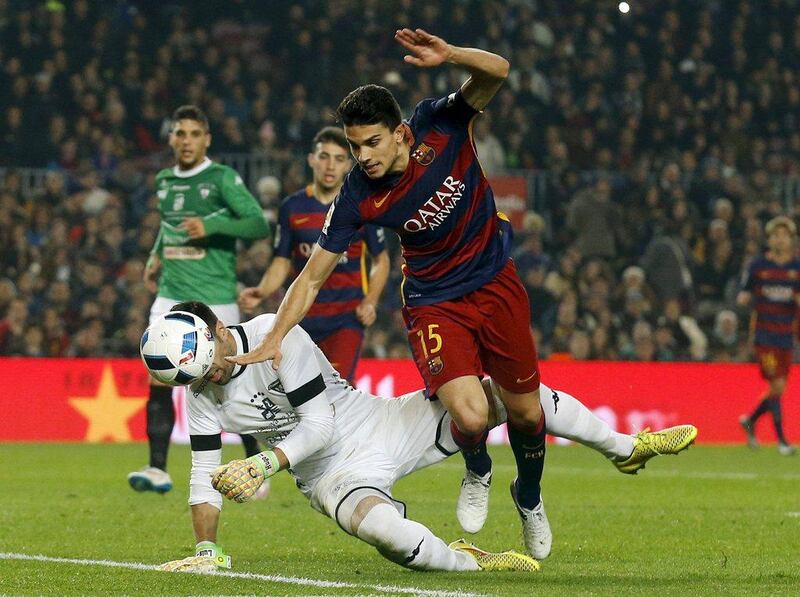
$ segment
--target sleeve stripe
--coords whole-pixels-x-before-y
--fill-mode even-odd
[[[288,400],[293,407],[299,406],[310,400],[320,394],[324,392],[326,387],[322,376],[321,374],[316,377],[297,389],[287,392]]]
[[[215,434],[213,435],[190,435],[191,450],[196,452],[201,451],[221,450],[221,434]]]

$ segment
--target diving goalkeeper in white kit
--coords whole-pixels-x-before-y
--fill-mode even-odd
[[[217,532],[223,496],[241,503],[251,498],[264,480],[287,468],[313,507],[334,520],[346,532],[375,547],[385,558],[410,569],[453,571],[488,570],[539,570],[538,561],[518,552],[487,553],[460,539],[448,545],[423,525],[405,518],[405,505],[391,497],[392,486],[399,478],[442,460],[458,451],[450,432],[450,417],[440,402],[427,400],[422,390],[391,399],[374,396],[354,388],[338,374],[305,331],[296,325],[283,341],[281,366],[275,371],[270,362],[241,366],[226,361],[224,357],[249,351],[271,328],[275,315],[266,314],[227,329],[203,302],[184,302],[152,324],[143,337],[143,352],[146,338],[173,333],[162,325],[166,318],[185,317],[209,343],[195,348],[191,358],[208,360],[187,393],[187,408],[192,455],[189,501],[197,544],[195,556],[164,564],[165,570],[186,571],[230,567],[230,559],[217,544]],[[629,460],[636,451],[642,464],[659,453],[673,453],[660,446],[641,446],[635,437],[614,432],[572,396],[543,387],[542,402],[548,426],[558,426],[559,412],[571,409],[582,422],[571,432],[558,433],[597,449],[613,460]],[[251,434],[270,449],[244,460],[236,460],[221,466],[221,431]],[[488,379],[483,382],[494,425],[505,422],[505,412]],[[187,348],[182,334],[168,340]],[[550,530],[546,518],[535,522]]]

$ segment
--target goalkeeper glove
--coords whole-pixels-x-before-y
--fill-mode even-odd
[[[195,556],[191,556],[180,560],[171,561],[161,565],[159,569],[172,572],[213,572],[220,568],[231,569],[231,557],[225,554],[221,547],[210,541],[204,541],[197,544]]]
[[[277,457],[273,451],[267,450],[243,460],[236,460],[216,468],[212,473],[212,486],[226,497],[240,503],[250,499],[265,480],[277,472],[280,467]]]

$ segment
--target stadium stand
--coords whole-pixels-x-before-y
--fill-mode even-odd
[[[515,240],[515,257],[525,278],[541,354],[555,358],[747,361],[746,315],[734,305],[739,275],[763,245],[763,223],[782,212],[795,217],[800,184],[800,9],[792,0],[717,2],[654,0],[636,2],[625,16],[611,3],[547,0],[453,0],[429,3],[412,12],[410,2],[357,0],[279,3],[194,3],[191,10],[174,3],[52,1],[0,3],[0,97],[0,355],[135,356],[152,298],[141,283],[143,265],[158,230],[153,175],[171,160],[165,141],[169,114],[179,103],[198,103],[208,112],[213,136],[211,155],[237,168],[269,213],[280,198],[306,184],[304,155],[315,130],[333,122],[333,108],[351,88],[369,81],[389,86],[407,114],[422,97],[446,94],[461,83],[451,69],[424,71],[405,66],[384,23],[419,26],[454,43],[475,45],[511,57],[511,76],[475,129],[475,142],[492,172],[522,174],[538,190]],[[378,324],[368,331],[366,356],[408,356],[405,333],[398,311],[399,266],[394,268]],[[257,283],[271,255],[268,243],[259,241],[242,251],[238,271],[244,285]]]

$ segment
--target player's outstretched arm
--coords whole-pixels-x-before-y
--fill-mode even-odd
[[[441,38],[428,33],[421,29],[406,29],[396,30],[395,40],[412,53],[404,57],[404,61],[419,67],[432,67],[448,62],[465,68],[471,75],[461,88],[465,102],[478,111],[484,109],[507,77],[510,66],[508,60],[496,54],[481,49],[453,46]]]
[[[314,302],[320,289],[338,263],[340,255],[326,250],[316,244],[306,265],[290,287],[280,306],[272,330],[264,336],[261,343],[246,354],[224,357],[230,362],[243,365],[272,360],[273,369],[278,370],[282,356],[280,349],[283,339],[289,331],[302,320]]]

